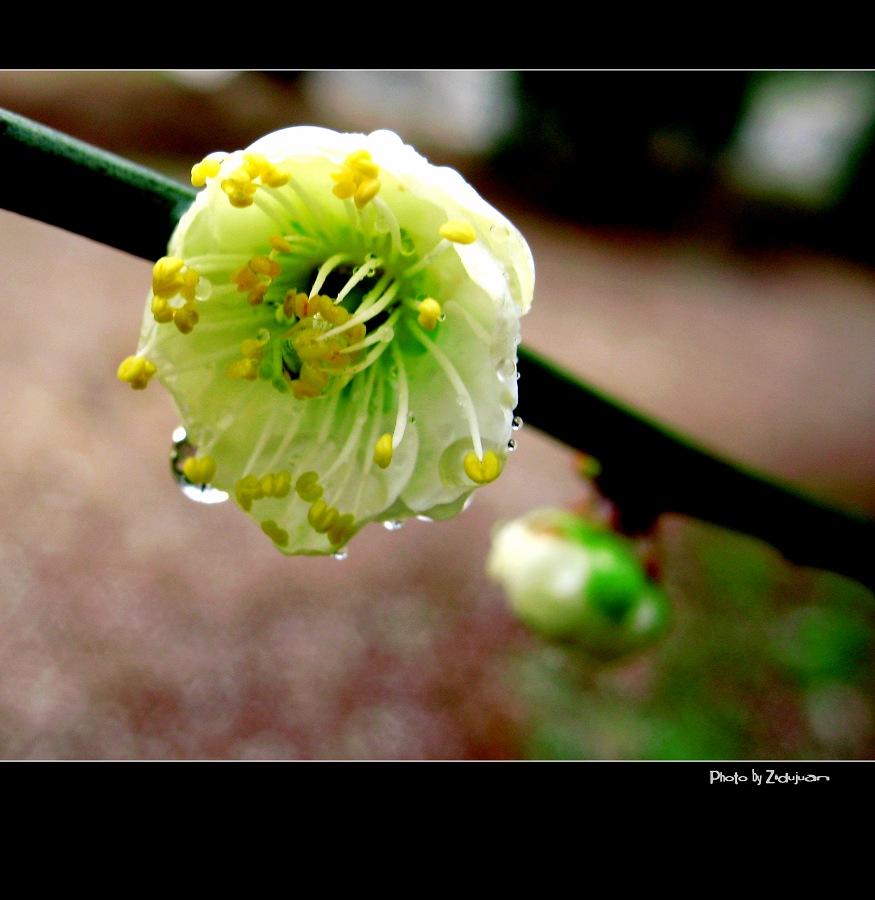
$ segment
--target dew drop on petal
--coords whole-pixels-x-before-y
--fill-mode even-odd
[[[333,554],[333,558],[337,560],[346,560],[349,554],[347,549],[345,548],[340,550]]]
[[[503,379],[510,379],[517,373],[515,359],[507,358],[500,362],[498,369],[499,378]]]
[[[210,485],[202,485],[194,484],[187,479],[182,471],[182,467],[186,460],[197,454],[197,449],[188,439],[187,433],[184,427],[180,426],[172,432],[171,465],[171,471],[174,479],[185,496],[196,502],[207,504],[214,504],[224,502],[229,499],[229,494]]]
[[[517,431],[521,429],[523,425],[523,419],[519,416],[515,416],[512,421],[512,426],[511,426],[513,430]]]
[[[404,525],[403,521],[397,520],[388,520],[383,522],[383,527],[390,531],[397,531],[401,529]]]
[[[507,446],[507,451],[512,452],[516,449],[517,445],[516,441],[514,439],[509,439]]]

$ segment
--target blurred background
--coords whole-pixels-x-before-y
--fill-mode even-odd
[[[655,540],[673,613],[672,630],[658,645],[607,666],[536,638],[517,623],[484,568],[492,526],[539,506],[572,504],[585,493],[571,450],[525,426],[506,471],[458,518],[446,523],[411,522],[395,533],[372,525],[355,539],[346,560],[284,558],[231,503],[206,507],[186,500],[169,475],[170,434],[178,423],[169,396],[158,386],[136,395],[114,377],[118,362],[134,350],[150,279],[150,263],[1,210],[0,453],[5,476],[0,482],[0,757],[8,759],[871,759],[875,750],[874,606],[872,592],[836,574],[789,565],[765,543],[674,515],[660,520]],[[819,72],[189,71],[1,71],[0,106],[181,179],[208,151],[240,149],[272,129],[312,123],[342,130],[394,129],[434,162],[454,166],[519,226],[533,248],[537,272],[535,304],[523,323],[524,343],[601,389],[716,452],[849,510],[875,517],[875,252],[871,238],[875,72]]]

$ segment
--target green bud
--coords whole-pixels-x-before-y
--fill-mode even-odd
[[[529,629],[551,640],[572,642],[599,658],[614,658],[649,645],[666,631],[670,608],[664,591],[647,577],[630,541],[604,527],[558,509],[543,509],[499,527],[494,534],[488,565],[489,574],[502,584],[513,612]]]

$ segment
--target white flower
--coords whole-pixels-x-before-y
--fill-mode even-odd
[[[662,635],[668,625],[668,601],[662,589],[648,578],[629,541],[604,526],[581,518],[563,509],[539,509],[496,527],[487,564],[488,574],[502,585],[512,610],[525,625],[546,638],[573,642],[598,657],[613,658],[647,645]]]
[[[520,316],[528,310],[533,296],[534,268],[530,249],[516,228],[477,194],[454,170],[434,167],[392,133],[342,134],[315,127],[296,127],[269,134],[243,152],[212,154],[192,169],[192,184],[205,187],[173,233],[166,257],[156,263],[137,353],[122,363],[118,377],[142,389],[155,374],[173,396],[197,456],[186,462],[186,477],[228,491],[284,553],[333,554],[369,521],[397,521],[416,515],[442,520],[456,514],[476,487],[494,480],[504,467],[517,395],[516,362]]]

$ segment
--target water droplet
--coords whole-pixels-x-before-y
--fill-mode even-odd
[[[516,373],[516,379],[519,380],[520,376],[521,373],[518,370]]]
[[[346,548],[340,550],[333,554],[333,558],[337,560],[343,560],[347,559],[349,554]]]
[[[503,379],[509,379],[516,373],[515,363],[514,359],[507,358],[500,361],[498,368],[499,377]]]
[[[212,293],[213,287],[212,283],[204,277],[201,277],[198,282],[195,289],[195,295],[196,299],[201,301],[209,299]]]
[[[416,416],[412,413],[410,413],[408,417],[408,423],[411,424],[415,424],[416,422]]]
[[[512,421],[512,426],[511,426],[513,430],[517,431],[521,429],[523,425],[523,419],[519,416],[515,416]]]
[[[445,322],[446,320],[446,315],[445,313],[441,313],[438,317],[438,321],[441,322]]]
[[[514,439],[509,439],[507,446],[507,451],[512,452],[516,449],[517,445],[516,441]]]
[[[179,426],[172,433],[173,444],[170,457],[172,474],[184,495],[195,502],[210,504],[225,502],[230,497],[227,493],[210,485],[198,485],[191,482],[184,475],[182,467],[186,460],[197,454],[197,449],[188,439],[187,433],[184,427]]]
[[[426,515],[417,515],[416,518],[418,521],[427,522],[433,522],[436,520]]]
[[[383,522],[383,527],[390,531],[398,531],[403,527],[404,523],[398,520],[388,520]]]

